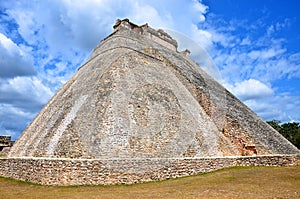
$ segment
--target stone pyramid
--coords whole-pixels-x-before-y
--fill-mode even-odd
[[[9,157],[83,158],[88,159],[133,158],[185,158],[287,154],[296,154],[300,151],[295,147],[216,81],[201,69],[199,65],[190,59],[188,50],[181,52],[177,52],[177,42],[162,30],[154,30],[146,24],[141,26],[131,23],[128,19],[118,20],[114,26],[114,32],[102,41],[95,49],[89,60],[79,68],[75,75],[57,92],[25,130],[12,148]]]

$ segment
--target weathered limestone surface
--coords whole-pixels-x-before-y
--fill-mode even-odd
[[[273,155],[271,156],[251,156],[229,157],[186,158],[154,158],[108,159],[94,160],[90,159],[36,158],[0,158],[0,175],[3,176],[20,180],[32,182],[45,185],[97,185],[101,184],[105,185],[116,184],[129,184],[174,178],[198,174],[232,166],[291,166],[300,164],[300,157],[296,155]]]
[[[74,158],[162,158],[203,157],[241,155],[296,154],[298,150],[223,87],[210,77],[194,62],[177,51],[177,42],[161,30],[156,31],[147,25],[139,26],[131,23],[127,20],[117,21],[114,33],[102,41],[95,50],[92,56],[49,102],[27,128],[15,144],[10,153],[10,157],[51,157]]]
[[[2,175],[47,184],[97,184],[124,183],[119,179],[124,177],[124,182],[131,183],[186,175],[229,166],[244,164],[248,159],[259,165],[267,164],[276,165],[276,161],[287,160],[296,163],[289,158],[300,151],[216,81],[209,76],[194,62],[188,57],[189,51],[177,52],[177,42],[162,30],[155,30],[146,25],[138,26],[126,20],[119,20],[114,27],[114,32],[100,43],[95,49],[91,57],[63,87],[53,97],[24,131],[9,152],[10,159],[0,160],[12,166],[13,172],[5,167]],[[21,174],[28,167],[40,174],[35,177],[26,172]],[[90,177],[98,179],[92,182],[77,179]],[[163,168],[168,168],[173,165],[170,174],[164,174]],[[235,156],[252,156],[257,155],[252,158],[235,158]],[[126,172],[114,169],[126,168]],[[221,157],[234,156],[230,159]],[[196,172],[188,171],[191,167]],[[216,166],[204,168],[211,164]]]

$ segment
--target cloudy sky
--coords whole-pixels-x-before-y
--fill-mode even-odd
[[[299,11],[300,3],[296,0],[204,0],[200,1],[192,0],[76,0],[0,0],[0,134],[11,135],[15,140],[56,91],[70,78],[89,55],[93,49],[101,40],[112,32],[112,27],[117,18],[128,18],[136,24],[143,24],[147,22],[154,28],[162,28],[172,33],[177,33],[180,47],[190,46],[193,56],[197,61],[210,64],[214,71],[218,71],[218,80],[227,88],[265,120],[279,120],[283,122],[300,121],[300,26]],[[207,54],[209,58],[197,57],[199,49]],[[183,36],[192,40],[198,47],[189,44]]]

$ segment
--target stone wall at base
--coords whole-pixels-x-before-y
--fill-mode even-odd
[[[178,159],[172,158],[119,159],[66,159],[60,158],[56,159],[52,158],[0,158],[0,176],[46,185],[92,185],[127,184],[138,183],[186,176],[198,174],[224,168],[235,166],[289,166],[300,165],[300,155],[294,155],[251,156],[233,157],[190,158],[182,158]]]

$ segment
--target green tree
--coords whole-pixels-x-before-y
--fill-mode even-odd
[[[288,140],[293,144],[299,149],[300,149],[300,124],[296,122],[292,122],[281,124],[280,124],[281,122],[277,120],[274,120],[266,122],[281,134]]]
[[[276,130],[279,132],[281,131],[281,127],[280,124],[281,122],[277,120],[271,120],[273,121],[268,121],[266,122]]]
[[[297,147],[300,148],[300,139],[299,141],[300,133],[300,128],[299,123],[293,122],[291,123],[286,123],[281,125],[282,128],[280,133],[285,137],[292,143]]]

